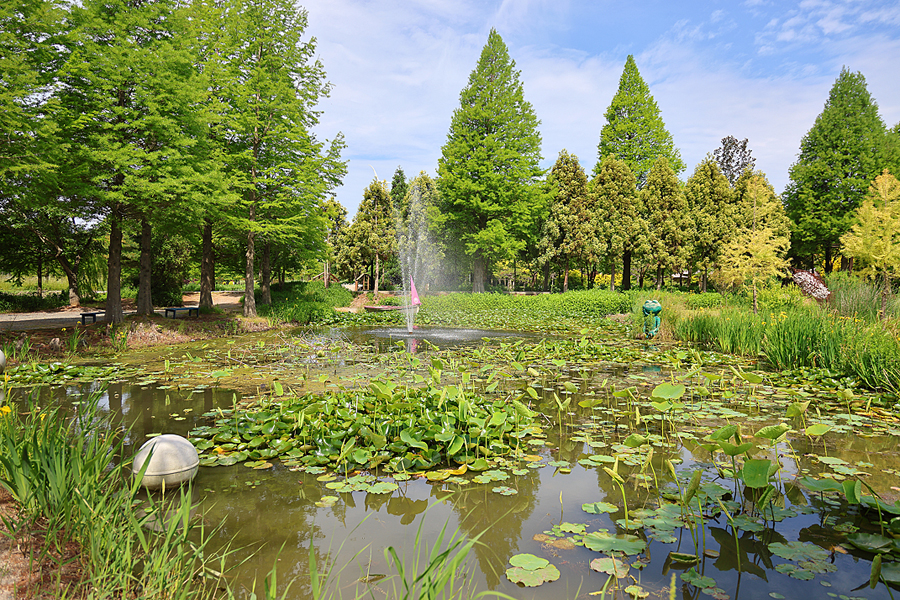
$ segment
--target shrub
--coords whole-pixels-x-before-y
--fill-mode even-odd
[[[256,294],[257,306],[260,314],[278,322],[296,322],[302,324],[329,321],[334,317],[334,306],[347,306],[352,300],[353,294],[343,286],[333,285],[326,288],[322,282],[315,282],[292,282],[272,290],[272,304],[268,306],[259,303],[260,299],[258,290]]]
[[[31,312],[48,310],[68,305],[68,291],[59,291],[59,292],[46,294],[42,297],[32,294],[13,294],[0,292],[0,312]]]

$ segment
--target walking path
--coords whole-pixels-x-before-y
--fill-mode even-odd
[[[81,322],[81,313],[96,310],[86,307],[67,307],[51,311],[22,313],[0,313],[0,332],[7,331],[22,331],[40,329],[61,329],[65,327],[72,327]],[[213,293],[214,304],[227,312],[239,312],[241,308],[240,299],[244,293],[239,291],[222,291]],[[199,301],[199,292],[194,292],[183,295],[183,302],[187,305],[197,305]],[[134,310],[124,311],[126,316],[135,314]],[[97,322],[103,322],[104,318],[100,315]],[[162,316],[162,306],[156,314]]]

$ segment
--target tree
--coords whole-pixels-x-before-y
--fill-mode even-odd
[[[656,269],[656,288],[661,289],[665,271],[682,268],[687,262],[690,253],[691,225],[687,205],[681,183],[665,157],[658,157],[650,172],[645,186],[641,191],[641,201],[646,215],[646,225],[648,229],[648,241],[650,262]]]
[[[405,174],[401,166],[398,166],[392,178],[390,190],[392,206],[392,212],[395,216],[395,222],[400,223],[406,222],[409,217],[409,207],[405,202],[409,187]]]
[[[315,40],[303,41],[308,13],[286,0],[228,0],[229,13],[224,22],[225,31],[205,66],[220,83],[216,88],[218,113],[212,136],[222,144],[222,159],[229,177],[240,197],[229,217],[232,227],[241,232],[245,241],[245,281],[244,316],[256,316],[254,293],[256,245],[257,238],[270,243],[302,245],[319,239],[322,254],[328,223],[319,206],[345,171],[345,164],[339,160],[344,138],[339,135],[327,146],[311,132],[320,117],[315,105],[329,90],[322,63],[315,59]]]
[[[622,290],[630,290],[632,256],[647,244],[647,231],[636,187],[636,179],[626,163],[612,155],[604,159],[600,171],[592,182],[592,192],[596,198],[594,219],[599,238],[609,256],[611,271],[610,289],[614,291],[615,279],[615,268],[618,257],[622,256]]]
[[[636,66],[633,56],[628,55],[618,89],[605,113],[606,122],[601,131],[598,149],[598,161],[593,174],[598,174],[606,157],[615,155],[627,165],[636,177],[638,190],[643,188],[652,167],[660,157],[666,158],[670,168],[676,175],[684,170],[685,166],[670,134],[666,129],[658,107]]]
[[[576,156],[563,149],[551,170],[549,182],[553,195],[550,205],[548,217],[543,225],[543,234],[540,245],[543,250],[542,262],[554,261],[562,264],[564,273],[562,291],[568,291],[568,279],[571,262],[575,260],[596,260],[597,243],[592,203],[593,197],[589,194],[587,177]]]
[[[719,169],[717,162],[708,156],[697,166],[694,173],[688,180],[685,187],[685,195],[691,216],[693,237],[691,245],[693,250],[693,262],[702,272],[700,288],[704,293],[707,289],[707,275],[727,238],[733,233],[736,214],[735,197],[728,180]]]
[[[520,76],[499,34],[492,29],[477,65],[460,95],[460,105],[453,113],[450,129],[438,166],[440,199],[436,219],[445,236],[460,243],[466,255],[473,259],[473,292],[482,292],[489,263],[511,258],[525,247],[530,218],[542,201],[538,180],[542,173],[539,167],[541,139],[537,129],[539,123],[531,104],[525,100]]]
[[[856,212],[857,221],[841,239],[845,252],[849,255],[861,261],[864,265],[862,273],[875,279],[882,278],[881,311],[882,319],[886,318],[887,308],[887,300],[891,292],[891,277],[900,273],[900,183],[886,168],[881,175],[877,177],[870,187],[866,197]]]
[[[397,248],[396,231],[393,218],[391,197],[386,182],[374,179],[364,191],[364,195],[356,214],[344,237],[341,247],[339,261],[353,270],[374,269],[373,289],[377,296],[384,263],[396,255]]]
[[[784,192],[788,215],[793,222],[792,253],[809,255],[823,250],[826,272],[832,272],[834,251],[842,235],[848,231],[853,221],[855,213],[867,191],[869,184],[884,168],[885,129],[876,104],[867,90],[865,79],[861,73],[851,73],[845,66],[832,88],[824,108],[802,140],[798,158],[789,171],[790,180]]]
[[[727,136],[721,140],[722,145],[714,151],[715,160],[719,167],[722,173],[727,179],[729,183],[733,186],[741,175],[747,170],[752,170],[755,165],[756,159],[752,157],[751,152],[747,147],[748,140],[746,138],[740,142],[734,136]]]
[[[736,221],[735,233],[729,238],[721,253],[720,268],[716,275],[717,282],[730,288],[749,284],[752,288],[753,308],[755,314],[758,310],[757,295],[757,285],[773,276],[782,274],[787,264],[785,258],[789,245],[789,231],[782,203],[762,173],[746,171],[738,183],[740,194],[740,212],[746,217]]]
[[[438,202],[438,192],[436,182],[423,170],[409,183],[406,195],[402,202],[407,214],[405,221],[397,223],[397,246],[403,280],[404,289],[409,289],[409,278],[417,282],[417,289],[421,291],[427,290],[440,274],[444,253],[435,242],[431,232],[430,214]]]

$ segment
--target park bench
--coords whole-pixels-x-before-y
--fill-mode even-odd
[[[192,307],[169,307],[164,309],[164,316],[168,317],[170,312],[172,318],[175,319],[178,312],[187,311],[189,317],[195,314],[199,317],[199,306]]]
[[[82,325],[87,325],[87,318],[90,317],[92,323],[96,323],[97,317],[99,315],[103,315],[105,311],[99,311],[95,312],[82,312],[80,317]]]

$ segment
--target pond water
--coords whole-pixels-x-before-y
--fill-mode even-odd
[[[241,402],[277,404],[281,395],[367,389],[381,374],[392,381],[417,384],[439,372],[440,384],[489,401],[522,398],[536,413],[541,432],[523,439],[520,452],[492,458],[486,468],[429,480],[377,470],[339,474],[315,464],[274,458],[227,466],[201,467],[192,489],[207,525],[218,527],[217,543],[240,549],[234,557],[244,561],[229,577],[240,598],[277,563],[279,592],[296,599],[309,599],[309,546],[313,543],[319,568],[343,568],[337,590],[345,597],[393,597],[391,583],[379,576],[396,572],[383,553],[392,545],[410,566],[417,552],[424,558],[426,547],[414,543],[417,533],[430,547],[443,527],[479,538],[464,578],[473,591],[496,590],[517,598],[584,598],[607,587],[606,598],[668,598],[674,572],[678,598],[892,598],[884,583],[868,588],[873,553],[860,548],[878,546],[868,534],[881,534],[877,512],[855,501],[860,494],[810,491],[809,481],[864,482],[863,494],[879,493],[891,507],[900,489],[897,419],[858,390],[843,403],[835,400],[836,379],[810,374],[811,381],[768,373],[762,383],[725,357],[674,348],[651,348],[625,342],[570,340],[508,339],[475,332],[460,346],[432,344],[406,354],[392,332],[385,347],[379,330],[347,332],[339,339],[329,332],[226,341],[131,358],[130,368],[142,367],[140,377],[109,383],[101,405],[130,425],[130,452],[155,433],[196,434]],[[511,559],[526,553],[545,560],[559,571],[559,579],[526,589],[507,579]],[[39,391],[42,404],[65,397],[70,401],[100,386],[94,382]],[[692,500],[684,501],[695,471],[703,471]],[[881,546],[890,578],[894,550]],[[730,423],[742,425],[738,436],[721,428]],[[757,468],[775,465],[781,470],[760,475]],[[883,514],[889,532],[894,514]],[[791,431],[771,432],[781,422]],[[829,429],[822,436],[811,425]]]

